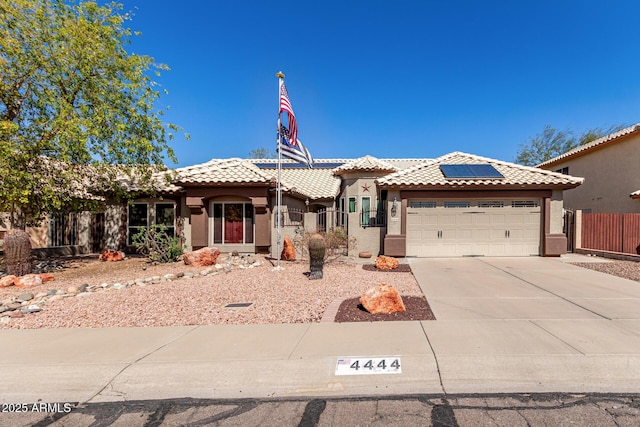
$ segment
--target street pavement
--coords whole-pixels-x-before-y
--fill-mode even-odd
[[[480,258],[408,259],[410,265],[438,320],[418,322],[326,323],[281,325],[248,325],[86,329],[0,330],[0,400],[3,405],[69,403],[75,406],[69,413],[57,412],[38,419],[42,412],[2,413],[2,417],[37,417],[35,423],[58,416],[63,425],[85,425],[83,421],[73,424],[75,417],[91,417],[98,413],[112,421],[128,415],[146,425],[186,425],[166,420],[175,411],[220,416],[219,425],[245,425],[233,413],[272,413],[283,404],[292,417],[277,425],[297,425],[323,408],[314,425],[377,425],[374,421],[350,424],[331,418],[331,407],[344,408],[346,416],[358,408],[367,408],[362,417],[378,417],[379,407],[401,405],[418,418],[397,425],[488,425],[492,424],[464,424],[468,410],[485,420],[497,411],[480,407],[494,401],[474,395],[497,396],[495,402],[519,401],[533,393],[563,393],[552,406],[564,414],[584,412],[618,422],[604,402],[611,398],[633,417],[637,416],[634,395],[640,388],[640,283],[573,266],[560,258]],[[159,410],[167,412],[160,423],[149,422]],[[582,403],[566,408],[559,404],[574,399]],[[378,368],[358,369],[374,359]],[[124,409],[133,407],[147,408],[131,415]],[[510,409],[515,420],[525,408]],[[440,420],[453,413],[455,424]],[[125,411],[113,419],[115,407]],[[389,368],[397,359],[397,369]]]
[[[382,397],[326,398],[302,399],[229,399],[225,400],[187,399],[91,403],[74,406],[70,412],[46,413],[42,412],[0,413],[0,425],[16,427],[37,426],[147,427],[158,426],[241,426],[246,427],[283,426],[301,427],[326,426],[386,426],[409,427],[413,426],[458,427],[484,426],[511,427],[552,426],[610,427],[635,426],[640,425],[640,403],[637,396],[616,394],[602,395],[562,394],[515,394],[511,395],[406,395]]]

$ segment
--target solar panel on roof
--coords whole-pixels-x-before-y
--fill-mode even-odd
[[[440,168],[445,177],[449,179],[456,178],[505,178],[502,174],[493,167],[495,166],[488,164],[442,164]]]

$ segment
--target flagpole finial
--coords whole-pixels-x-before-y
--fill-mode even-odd
[[[285,76],[285,74],[280,71],[276,73],[276,77],[281,78],[283,79]]]

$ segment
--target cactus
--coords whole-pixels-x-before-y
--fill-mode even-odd
[[[323,279],[323,269],[325,254],[325,241],[321,234],[316,233],[310,237],[308,247],[309,247],[310,263],[310,272],[309,279],[313,280],[316,279]]]
[[[22,276],[31,272],[31,251],[32,249],[29,235],[25,231],[17,230],[11,230],[6,233],[4,241],[4,249],[7,272],[9,275]]]

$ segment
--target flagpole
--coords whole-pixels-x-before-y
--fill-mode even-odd
[[[277,270],[281,269],[280,263],[281,253],[281,204],[282,200],[281,189],[281,155],[280,144],[281,134],[280,136],[281,128],[280,94],[280,85],[285,76],[280,70],[276,75],[278,78],[278,114],[277,145],[278,157],[277,180],[277,254],[276,252],[277,260]]]

